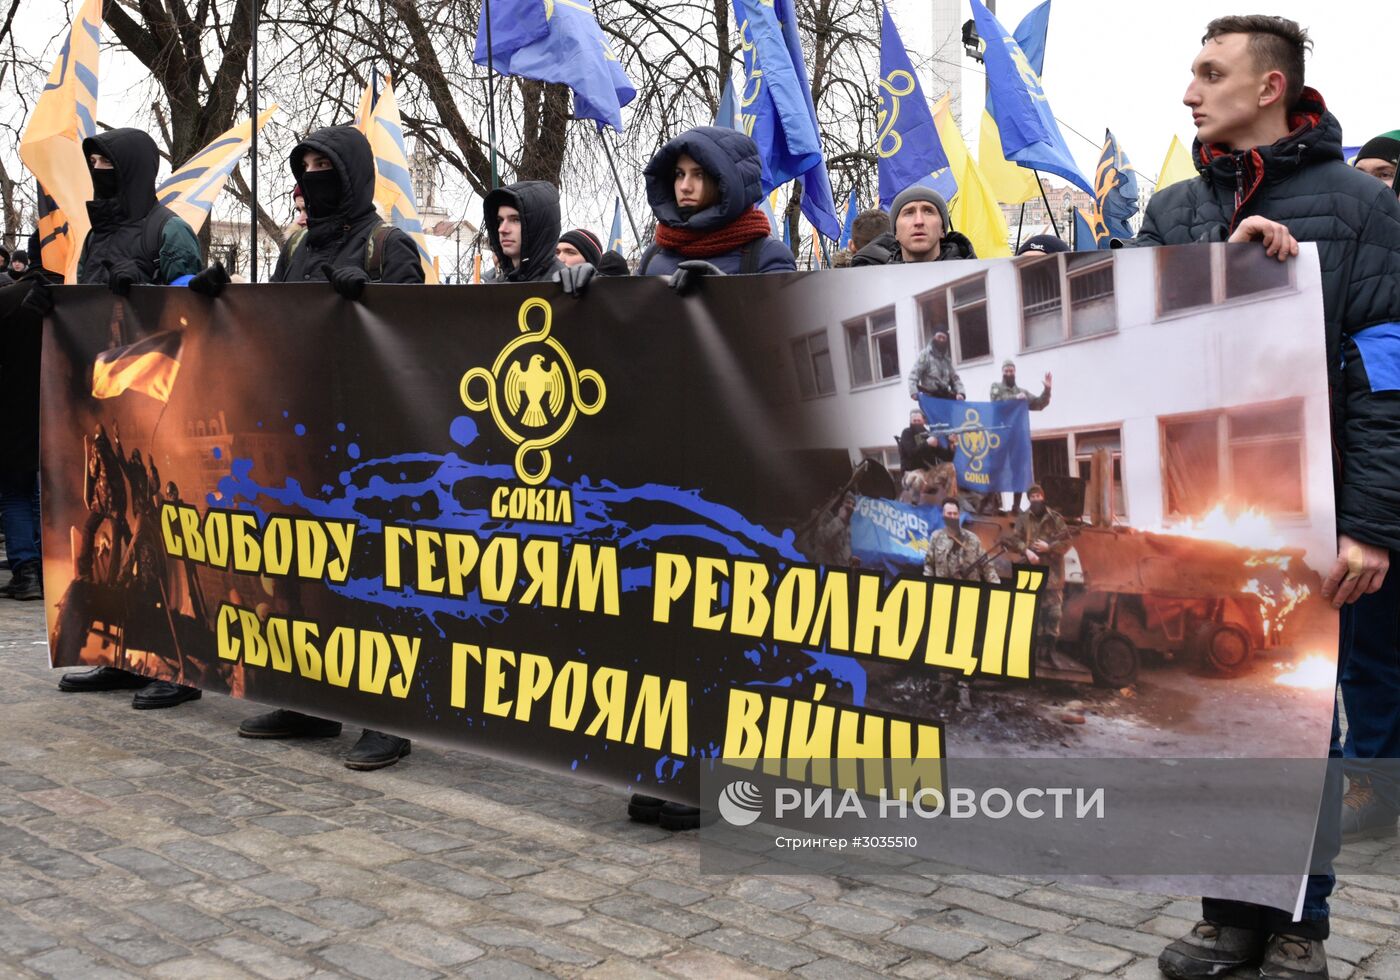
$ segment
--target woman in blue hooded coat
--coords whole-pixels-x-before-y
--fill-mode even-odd
[[[790,249],[772,236],[769,218],[755,206],[762,196],[761,165],[756,143],[738,130],[707,126],[691,129],[663,145],[644,170],[649,203],[658,222],[654,242],[639,261],[637,275],[671,275],[678,270],[695,274],[745,274],[795,271],[795,261]]]

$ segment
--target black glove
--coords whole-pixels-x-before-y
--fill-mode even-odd
[[[54,308],[54,295],[50,283],[41,276],[31,280],[30,291],[22,302],[21,307],[43,318],[51,313]]]
[[[572,266],[566,266],[554,274],[554,281],[560,283],[565,294],[577,298],[581,297],[597,273],[595,266],[587,262]]]
[[[725,274],[718,267],[705,260],[692,260],[681,261],[669,279],[669,285],[678,295],[685,295],[693,291],[704,276],[721,276]]]
[[[108,265],[108,286],[112,293],[124,297],[129,295],[132,286],[147,283],[148,279],[134,261],[129,259],[121,259]]]
[[[345,266],[338,268],[332,268],[329,263],[325,263],[322,268],[323,273],[337,293],[348,300],[357,300],[363,292],[363,288],[370,280],[370,275],[360,266]]]
[[[205,269],[191,278],[188,283],[188,288],[196,293],[213,298],[219,296],[231,281],[230,277],[221,262],[216,261]]]

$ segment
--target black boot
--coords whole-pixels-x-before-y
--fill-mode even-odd
[[[40,561],[34,559],[19,564],[14,568],[10,582],[5,587],[3,592],[9,598],[21,601],[37,600],[44,598]]]

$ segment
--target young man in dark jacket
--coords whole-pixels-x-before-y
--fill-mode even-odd
[[[762,197],[762,168],[756,143],[741,131],[704,125],[690,130],[665,143],[644,170],[648,199],[657,220],[654,243],[642,256],[635,274],[673,276],[673,286],[683,292],[697,276],[718,274],[733,275],[795,271],[793,252],[771,235],[771,221],[756,205]]]
[[[890,232],[879,236],[857,252],[852,261],[852,266],[862,266],[956,260],[976,258],[972,242],[960,233],[951,230],[948,207],[943,197],[931,188],[916,184],[907,188],[895,197],[889,213]]]
[[[558,191],[553,185],[542,181],[523,181],[492,190],[484,199],[484,225],[497,265],[491,281],[496,283],[550,281],[566,266],[556,256],[556,246],[560,239],[561,211]]]
[[[1222,17],[1209,25],[1183,102],[1191,108],[1198,132],[1193,154],[1201,176],[1165,189],[1151,200],[1136,245],[1167,245],[1214,241],[1261,242],[1270,256],[1283,260],[1297,253],[1297,240],[1316,242],[1320,259],[1337,471],[1338,557],[1323,585],[1323,594],[1342,610],[1338,673],[1377,655],[1395,657],[1396,583],[1387,573],[1393,550],[1400,547],[1400,399],[1394,366],[1400,349],[1400,205],[1392,191],[1343,162],[1340,126],[1317,92],[1304,87],[1304,54],[1310,42],[1296,23],[1273,16]],[[1314,978],[1326,976],[1327,898],[1336,880],[1329,873],[1309,876],[1300,923],[1284,912],[1234,901],[1204,900],[1202,922],[1163,952],[1158,964],[1169,977],[1212,977],[1238,965],[1261,962],[1260,977]],[[1336,853],[1336,809],[1340,795],[1340,773],[1330,772],[1320,832],[1314,847],[1314,862]],[[1332,755],[1340,754],[1334,717]],[[1399,705],[1383,707],[1393,719]]]
[[[93,185],[94,198],[87,204],[91,226],[80,253],[77,275],[78,284],[105,284],[117,295],[126,295],[137,284],[171,285],[201,272],[202,260],[197,238],[186,222],[156,202],[155,183],[159,165],[159,151],[148,133],[133,129],[116,129],[85,139],[83,145]],[[104,666],[65,674],[59,681],[59,690],[77,693],[135,688],[133,707],[148,709],[171,707],[201,697],[199,689],[147,678],[118,668]],[[35,279],[26,302],[31,309],[41,313],[52,306],[47,280]]]
[[[293,236],[283,249],[270,282],[328,281],[345,298],[357,299],[366,283],[413,284],[426,281],[416,244],[408,234],[385,223],[373,206],[376,174],[372,149],[365,135],[352,126],[333,126],[315,131],[293,149],[289,159],[292,175],[305,200],[307,216],[306,232]]]

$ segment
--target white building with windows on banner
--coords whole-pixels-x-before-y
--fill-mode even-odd
[[[1320,562],[1333,547],[1331,465],[1311,465],[1331,455],[1317,256],[1309,249],[1287,265],[1266,259],[1257,247],[1213,245],[1026,257],[1018,260],[858,269],[832,276],[807,311],[809,329],[794,332],[773,355],[782,363],[775,397],[800,411],[817,447],[845,446],[856,463],[862,456],[880,460],[898,477],[897,437],[914,405],[906,381],[920,350],[939,328],[949,332],[954,360],[971,401],[986,401],[1006,359],[1016,362],[1018,384],[1038,395],[1046,372],[1054,375],[1050,406],[1030,415],[1035,477],[1086,477],[1095,450],[1112,453],[1116,521],[1141,529],[1170,529],[1218,513],[1258,512],[1276,525],[1310,527],[1308,560]]]

